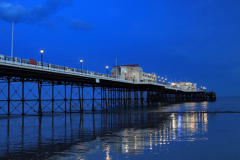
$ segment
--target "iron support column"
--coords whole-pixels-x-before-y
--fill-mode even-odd
[[[84,99],[83,92],[84,94],[83,87],[84,83],[83,85],[82,83],[82,106],[81,113],[84,109],[83,103]]]
[[[131,101],[131,89],[129,89],[128,92],[128,98],[129,104],[128,104],[130,108],[132,107],[131,104],[132,104]]]
[[[38,80],[38,88],[39,100],[39,104],[38,113],[41,117],[42,116],[42,112],[41,99],[41,93],[42,85],[42,81],[40,80]]]
[[[72,89],[73,87],[73,83],[71,83],[71,87],[70,100],[70,112],[71,114],[72,104],[72,91],[73,93]]]
[[[8,100],[7,98],[8,106],[8,111],[7,115],[10,116],[10,77],[7,78],[8,82]]]
[[[82,106],[81,108],[82,104],[81,106],[81,100],[80,89],[80,85],[78,83],[78,87],[79,99],[80,111],[81,113],[82,111]]]
[[[123,92],[123,94],[124,98],[123,96],[124,100],[124,109],[126,109],[126,97],[125,92],[126,94],[126,89],[124,87]]]
[[[92,111],[96,110],[95,109],[94,107],[95,97],[95,86],[93,86],[93,92],[92,105]]]
[[[141,107],[143,107],[143,91],[140,91],[140,95]]]
[[[64,97],[65,105],[65,109],[64,113],[67,113],[67,107],[66,109],[67,103],[67,99],[66,86],[66,81],[64,82],[65,90],[65,99]]]
[[[117,89],[115,87],[115,103],[114,101],[115,105],[115,108],[117,108]]]
[[[24,79],[22,79],[22,115],[24,116],[25,115],[24,110],[24,105],[25,101],[24,96],[24,87],[25,83],[24,85]]]
[[[52,80],[52,115],[54,112],[54,82]]]
[[[103,90],[102,89],[102,85],[101,87],[101,93],[100,91],[101,97],[100,95],[101,99],[100,101],[101,101],[100,105],[101,103],[101,110],[103,106],[102,105],[103,93],[102,95]]]
[[[108,110],[108,106],[107,99],[106,86],[104,90],[105,92],[106,104],[106,110]]]

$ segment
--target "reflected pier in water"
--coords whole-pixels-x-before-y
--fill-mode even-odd
[[[207,113],[166,113],[156,112],[153,110],[133,110],[129,112],[123,110],[118,112],[105,113],[61,114],[53,116],[34,116],[12,117],[4,117],[0,119],[1,123],[1,128],[0,133],[2,137],[0,141],[1,147],[0,158],[18,159],[21,158],[41,159],[63,157],[82,156],[86,153],[102,150],[108,152],[110,147],[115,152],[140,154],[146,148],[150,149],[156,146],[162,146],[167,145],[173,141],[193,141],[199,139],[208,139],[205,137],[194,138],[192,135],[202,134],[207,131],[208,118]]]

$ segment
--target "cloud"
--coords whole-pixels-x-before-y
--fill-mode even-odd
[[[9,22],[13,21],[16,23],[22,22],[25,23],[33,23],[37,21],[41,21],[45,19],[49,18],[55,13],[62,9],[72,5],[72,0],[46,0],[44,4],[42,5],[38,5],[32,8],[26,8],[19,4],[14,4],[7,2],[0,2],[0,19],[5,20],[3,21]]]
[[[25,7],[19,4],[14,4],[7,2],[2,1],[0,0],[0,20],[2,20],[6,22],[10,22],[14,21],[14,23],[24,23],[31,24],[36,23],[41,26],[46,26],[51,29],[60,30],[61,27],[59,25],[63,22],[68,25],[69,28],[76,30],[82,29],[85,30],[90,30],[96,27],[84,21],[83,21],[75,19],[73,20],[69,20],[69,18],[62,18],[62,19],[61,23],[59,20],[59,16],[54,18],[54,14],[63,9],[67,7],[73,6],[72,1],[73,0],[47,0],[41,5],[37,5],[33,7],[29,8],[25,8]]]
[[[0,19],[1,19],[8,22],[15,21],[16,23],[24,20],[25,21],[29,21],[30,19],[29,14],[30,16],[30,10],[27,9],[20,5],[12,5],[11,3],[3,2],[1,3],[0,4]]]
[[[80,20],[74,19],[75,20],[71,20],[68,22],[68,26],[72,29],[78,30],[81,29],[86,30],[90,30],[95,28],[96,27],[86,22]]]

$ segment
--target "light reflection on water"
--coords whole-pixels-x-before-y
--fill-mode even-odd
[[[155,147],[161,147],[169,144],[174,141],[184,141],[207,140],[207,137],[202,136],[207,130],[207,113],[165,113],[157,112],[154,110],[140,110],[136,111],[125,111],[121,113],[107,113],[85,114],[78,114],[36,117],[34,116],[24,117],[2,118],[1,120],[1,129],[0,134],[4,137],[0,141],[1,147],[0,157],[5,158],[19,158],[48,159],[46,158],[54,159],[65,158],[80,159],[100,151],[105,153],[105,159],[112,159],[110,155],[112,152],[120,154],[142,154],[146,150],[151,150]],[[198,137],[192,135],[202,134]]]
[[[191,103],[175,104],[163,107],[152,109],[126,110],[120,110],[116,112],[73,114],[46,115],[42,117],[35,116],[15,117],[0,117],[0,134],[2,138],[0,140],[0,159],[94,159],[103,159],[107,160],[114,159],[157,159],[161,157],[173,155],[178,152],[180,154],[184,153],[187,157],[192,148],[187,146],[191,144],[196,147],[206,143],[210,146],[208,149],[212,149],[212,144],[208,141],[219,143],[219,139],[214,136],[221,135],[218,137],[234,137],[238,132],[237,127],[225,129],[230,126],[228,122],[231,120],[231,124],[240,119],[238,115],[230,114],[219,114],[212,112],[210,113],[205,111],[231,110],[239,112],[239,106],[233,105],[224,106],[219,103],[200,102],[202,103]],[[234,140],[227,139],[226,143]],[[217,125],[219,120],[222,125]],[[227,102],[222,101],[223,105]],[[218,147],[227,145],[225,144]]]
[[[127,154],[134,155],[143,154],[145,150],[151,150],[155,147],[156,148],[160,148],[165,147],[171,144],[172,142],[185,141],[207,140],[208,138],[202,135],[207,132],[207,113],[198,113],[170,114],[166,115],[158,114],[154,114],[148,113],[149,122],[151,122],[151,127],[147,126],[141,127],[128,128],[124,129],[100,139],[101,143],[89,143],[79,150],[79,146],[83,146],[82,143],[77,144],[71,147],[67,152],[70,153],[79,153],[78,157],[79,156],[84,158],[84,157],[89,155],[89,148],[94,146],[95,150],[90,152],[92,153],[102,149],[106,152],[105,159],[112,159],[109,153],[114,152],[120,154]],[[100,147],[107,145],[104,149]],[[71,154],[68,156],[72,156]],[[162,117],[159,119],[157,118]]]

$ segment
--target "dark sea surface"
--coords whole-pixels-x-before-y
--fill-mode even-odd
[[[192,102],[155,107],[150,109],[145,108],[109,111],[105,112],[85,113],[63,114],[45,115],[41,117],[37,116],[0,116],[0,159],[77,159],[81,160],[96,159],[114,160],[117,159],[148,159],[152,160],[163,159],[187,159],[192,160],[201,159],[224,159],[228,160],[235,159],[240,159],[240,97],[227,97],[223,98],[217,98],[217,102]]]

